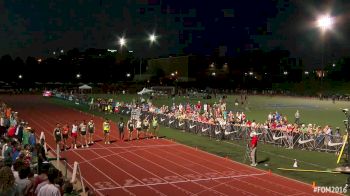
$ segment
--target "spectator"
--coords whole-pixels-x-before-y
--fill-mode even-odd
[[[13,196],[18,196],[19,194],[15,184],[15,179],[10,167],[5,166],[0,169],[0,195]]]
[[[300,123],[300,114],[298,110],[297,110],[295,114],[295,124],[299,125]]]
[[[27,128],[29,131],[29,136],[28,141],[31,146],[31,147],[35,147],[36,141],[35,134],[35,130],[30,127],[27,127]]]
[[[79,194],[75,192],[73,188],[73,184],[71,182],[67,181],[66,180],[63,186],[62,185],[63,192],[63,196],[78,196]]]
[[[4,161],[5,165],[11,167],[12,163],[12,160],[13,148],[16,144],[16,142],[15,141],[11,141],[10,138],[7,143],[7,148],[4,153]]]
[[[22,145],[25,146],[25,145],[30,143],[29,142],[30,131],[26,125],[23,131],[22,140]]]
[[[48,182],[39,189],[37,193],[38,193],[37,196],[49,196],[47,195],[54,196],[61,196],[60,189],[54,184],[55,180],[58,176],[59,175],[59,171],[58,170],[54,168],[50,168],[48,172]]]
[[[44,164],[41,169],[39,175],[34,178],[34,185],[33,190],[34,188],[36,195],[38,191],[40,188],[38,187],[40,187],[48,182],[48,171],[50,167],[50,165],[48,164]],[[44,184],[40,184],[44,182],[45,182]]]
[[[27,195],[32,183],[28,178],[28,176],[30,172],[30,168],[28,167],[22,167],[19,171],[19,178],[17,181],[16,179],[17,189],[19,193],[19,196],[23,196]]]
[[[19,156],[22,149],[22,148],[21,144],[17,144],[16,142],[16,146],[14,150],[13,149],[12,157],[12,161],[15,162],[18,157]]]
[[[22,120],[21,124],[20,122],[16,129],[15,135],[17,139],[20,143],[22,143],[23,135],[24,123]]]

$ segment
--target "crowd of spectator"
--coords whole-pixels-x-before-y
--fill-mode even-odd
[[[35,130],[28,125],[30,124],[19,118],[18,113],[13,110],[3,102],[0,101],[0,113],[1,117],[0,122],[0,146],[2,154],[0,161],[0,195],[13,196],[45,196],[50,195],[54,196],[65,195],[78,195],[73,189],[73,185],[68,181],[65,180],[61,172],[52,165],[47,157],[43,144],[44,141],[37,141],[35,137]]]

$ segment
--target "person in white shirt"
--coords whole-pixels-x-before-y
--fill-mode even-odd
[[[48,174],[48,183],[47,183],[40,188],[37,193],[37,196],[61,196],[60,190],[54,183],[55,180],[58,176],[59,175],[59,171],[55,168],[50,168]]]
[[[87,136],[86,138],[87,130],[87,125],[84,119],[80,125],[79,124],[80,133],[82,148],[84,148],[84,140],[87,148],[88,146],[89,148],[87,141]]]
[[[71,134],[73,142],[72,147],[72,148],[77,149],[77,143],[78,129],[78,125],[76,120],[75,122],[72,126]]]

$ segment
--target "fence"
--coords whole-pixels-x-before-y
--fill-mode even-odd
[[[288,132],[261,127],[259,128],[254,128],[237,124],[230,124],[224,125],[214,124],[210,124],[188,119],[180,119],[173,116],[169,116],[165,114],[158,114],[147,112],[142,112],[141,119],[146,117],[150,119],[155,116],[160,124],[167,127],[176,129],[195,134],[202,135],[219,140],[236,140],[245,141],[250,139],[249,135],[252,130],[256,131],[259,137],[259,141],[263,143],[293,149],[298,149],[328,152],[339,152],[342,146],[343,136],[339,135],[315,134]],[[125,115],[130,115],[130,108],[122,108],[119,113]]]

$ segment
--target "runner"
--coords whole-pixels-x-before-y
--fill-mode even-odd
[[[83,120],[79,127],[80,131],[81,140],[82,148],[84,148],[84,139],[85,141],[86,147],[90,147],[88,145],[86,136],[87,132],[87,125],[85,121],[86,120]]]
[[[57,123],[55,128],[53,132],[54,137],[56,144],[59,149],[61,149],[60,146],[62,143],[63,138],[62,136],[61,127],[59,123]]]
[[[88,144],[94,144],[93,135],[95,130],[95,126],[93,120],[94,119],[91,119],[88,124],[88,129],[89,135],[88,140]]]
[[[124,124],[123,119],[121,116],[120,121],[118,124],[119,132],[119,137],[121,141],[124,141]]]
[[[147,139],[150,137],[149,133],[149,129],[150,125],[149,127],[149,121],[147,117],[143,120],[143,125],[144,135],[145,133],[144,137]]]
[[[136,132],[137,140],[139,140],[139,135],[142,130],[142,122],[140,119],[136,120],[135,124],[136,122]]]
[[[110,123],[108,119],[107,119],[103,122],[104,138],[105,144],[110,144],[110,135],[109,137],[110,131]]]
[[[67,123],[63,125],[62,130],[63,142],[65,151],[66,150],[68,150],[67,141],[69,133],[69,127]]]
[[[78,128],[78,124],[76,120],[75,121],[72,126],[71,134],[73,142],[72,144],[72,148],[77,149],[77,144]]]
[[[129,132],[129,141],[133,140],[132,139],[132,133],[134,129],[134,127],[133,120],[131,119],[129,119],[127,123],[127,127]]]
[[[153,139],[158,139],[158,133],[159,127],[158,122],[156,117],[154,116],[152,120],[153,134]]]

